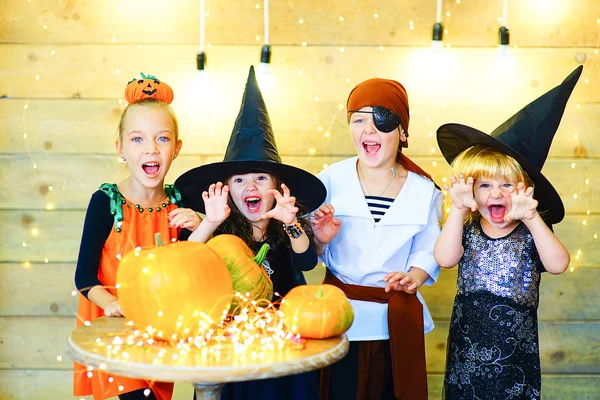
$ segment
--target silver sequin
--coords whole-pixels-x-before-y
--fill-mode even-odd
[[[510,298],[518,304],[537,308],[540,277],[543,266],[536,249],[532,235],[522,222],[506,237],[493,239],[488,237],[481,229],[479,222],[466,227],[463,234],[463,240],[465,252],[459,263],[459,270],[457,286],[458,295],[479,292],[489,292],[501,297]]]

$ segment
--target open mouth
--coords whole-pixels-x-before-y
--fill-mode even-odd
[[[506,206],[500,205],[491,205],[487,207],[492,221],[498,223],[504,222],[504,217],[506,214]]]
[[[368,142],[366,141],[362,143],[363,148],[368,156],[373,156],[377,154],[381,147],[381,144],[376,142]]]
[[[147,175],[151,177],[156,176],[158,173],[160,169],[160,164],[156,162],[147,162],[142,165],[142,168],[146,174]]]
[[[154,90],[142,90],[142,91],[145,95],[150,96],[154,95],[157,89],[152,89]]]
[[[262,202],[261,198],[256,196],[249,196],[245,198],[244,197],[244,202],[246,206],[246,207],[250,213],[255,213],[259,211],[261,206]]]

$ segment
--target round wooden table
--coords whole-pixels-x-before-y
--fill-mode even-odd
[[[347,353],[349,344],[346,335],[328,339],[318,340],[307,339],[302,349],[289,346],[267,352],[262,355],[243,353],[237,354],[225,345],[218,355],[212,354],[208,356],[202,353],[201,349],[194,348],[183,356],[179,356],[179,350],[171,347],[162,347],[163,356],[157,364],[157,354],[161,349],[150,346],[128,346],[126,359],[120,352],[115,355],[98,343],[111,343],[117,335],[124,338],[133,333],[133,328],[127,327],[124,318],[107,318],[103,317],[93,321],[89,326],[83,325],[73,330],[67,339],[65,351],[69,358],[79,363],[123,376],[153,381],[174,382],[188,382],[194,385],[198,400],[218,400],[224,383],[230,382],[254,380],[290,375],[317,369],[327,366],[341,359]]]

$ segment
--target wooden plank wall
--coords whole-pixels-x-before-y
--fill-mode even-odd
[[[262,0],[207,1],[208,68],[203,74],[194,69],[199,31],[199,1],[117,0],[28,1],[5,0],[0,3],[0,232],[0,399],[70,398],[72,363],[63,356],[64,339],[74,326],[73,276],[85,210],[91,194],[101,182],[113,182],[125,173],[113,150],[116,127],[122,108],[125,82],[141,71],[158,75],[175,89],[173,106],[180,120],[183,150],[169,174],[169,182],[192,167],[222,158],[238,108],[249,65],[258,63],[263,37]],[[508,23],[511,33],[511,59],[498,59],[496,44],[502,3],[479,0],[444,1],[445,50],[438,55],[428,51],[437,2],[416,0],[388,2],[358,1],[274,1],[270,8],[272,56],[270,86],[261,84],[284,161],[316,173],[326,165],[354,154],[341,107],[354,84],[374,76],[394,78],[406,84],[411,104],[410,148],[406,151],[441,183],[448,170],[435,143],[435,129],[444,122],[462,122],[490,132],[519,108],[554,86],[582,62],[584,73],[570,100],[544,170],[563,198],[568,216],[555,230],[572,254],[572,270],[560,276],[544,276],[541,289],[540,328],[544,399],[591,399],[600,397],[600,296],[595,286],[600,279],[600,208],[598,184],[600,180],[600,66],[598,62],[600,3],[596,0],[509,1]],[[445,362],[445,342],[455,288],[456,271],[443,271],[437,285],[422,290],[438,326],[426,339],[431,398],[439,398]],[[191,398],[191,386],[178,384],[175,399]],[[317,267],[308,278],[317,283],[324,271]]]

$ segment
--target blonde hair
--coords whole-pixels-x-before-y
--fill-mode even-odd
[[[495,149],[484,145],[475,145],[460,153],[453,161],[450,168],[450,176],[457,176],[462,172],[465,178],[472,177],[474,181],[481,178],[488,178],[501,177],[507,181],[515,183],[524,182],[526,187],[534,186],[530,178],[520,165],[514,158]],[[443,205],[443,216],[442,221],[445,222],[452,203],[451,197],[446,193]],[[464,220],[465,226],[482,217],[478,211],[472,212],[469,210]]]
[[[179,140],[178,122],[177,118],[172,108],[166,103],[162,101],[155,98],[149,97],[136,102],[128,104],[122,113],[121,116],[118,127],[118,138],[122,143],[122,135],[124,130],[125,120],[130,109],[136,107],[141,106],[162,108],[166,110],[170,115],[173,121],[174,129],[175,141]]]

